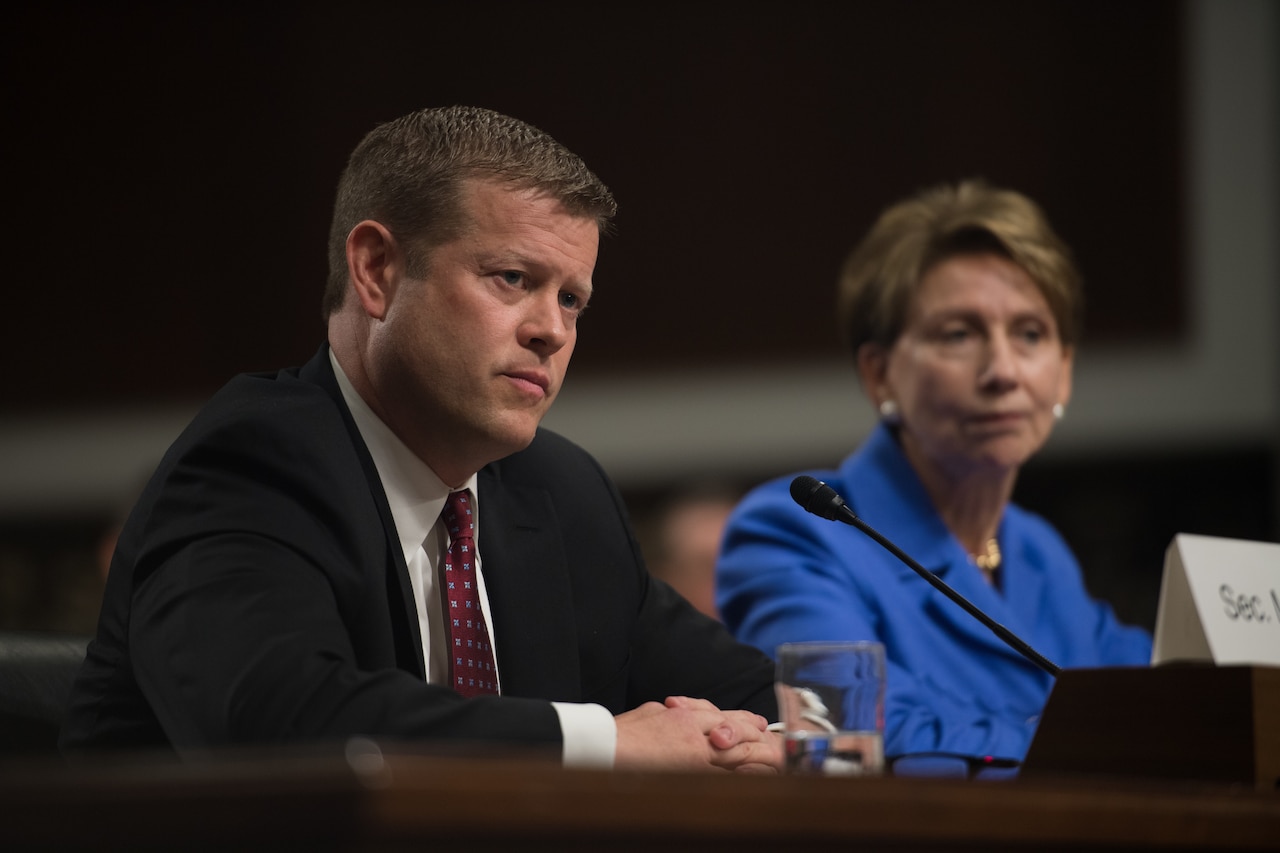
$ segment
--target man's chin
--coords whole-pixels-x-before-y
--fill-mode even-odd
[[[495,446],[502,451],[500,458],[507,456],[526,449],[534,440],[541,418],[525,423],[508,425],[493,436]]]

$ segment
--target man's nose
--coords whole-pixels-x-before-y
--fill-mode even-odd
[[[560,350],[569,340],[570,330],[565,321],[564,310],[560,304],[558,292],[546,296],[539,295],[530,300],[529,309],[520,328],[520,343],[524,346],[541,350],[548,355]]]

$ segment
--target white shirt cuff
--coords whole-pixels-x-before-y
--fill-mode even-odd
[[[563,740],[563,765],[567,767],[605,769],[613,769],[616,751],[617,731],[613,716],[605,707],[595,704],[551,702],[559,717]]]

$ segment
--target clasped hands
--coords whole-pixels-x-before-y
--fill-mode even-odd
[[[781,771],[783,760],[781,735],[767,731],[768,720],[754,713],[740,710],[723,711],[707,700],[684,697],[668,697],[663,703],[649,702],[614,718],[617,724],[616,768],[621,769],[650,769],[721,770],[750,773],[772,773]]]

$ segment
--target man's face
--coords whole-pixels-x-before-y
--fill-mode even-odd
[[[430,251],[425,278],[399,277],[384,316],[371,333],[371,376],[380,412],[394,432],[449,485],[458,485],[482,466],[526,447],[561,387],[576,340],[576,324],[590,297],[599,241],[596,220],[570,215],[557,200],[534,191],[513,189],[495,181],[474,179],[465,181],[460,199],[466,222],[459,237]]]

